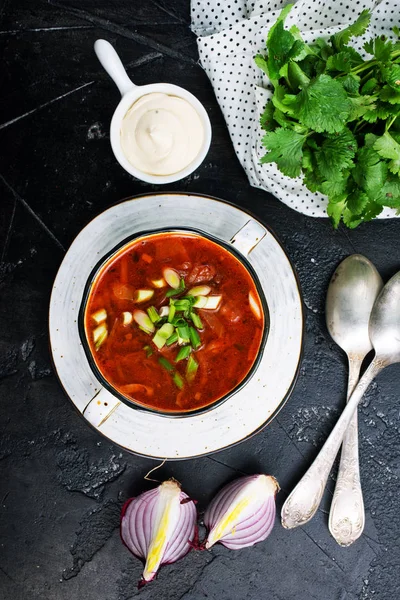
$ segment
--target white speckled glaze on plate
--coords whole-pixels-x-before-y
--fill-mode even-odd
[[[109,439],[128,450],[144,456],[158,458],[183,459],[212,453],[244,440],[265,426],[286,400],[294,384],[299,366],[302,348],[303,322],[302,304],[298,283],[292,267],[283,249],[272,233],[246,212],[220,200],[198,195],[170,193],[142,196],[124,201],[103,212],[86,226],[73,242],[60,267],[52,291],[49,322],[52,356],[61,384],[77,409],[92,426]],[[270,328],[263,356],[254,375],[244,387],[225,402],[206,413],[180,418],[171,418],[137,410],[122,403],[99,383],[88,364],[79,336],[78,315],[87,279],[98,261],[121,241],[137,232],[167,228],[194,227],[229,243],[232,239],[237,250],[243,252],[257,274],[268,304],[270,320]],[[247,239],[249,231],[257,231],[257,242]],[[244,234],[235,236],[245,225]]]

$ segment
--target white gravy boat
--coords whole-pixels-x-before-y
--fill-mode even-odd
[[[158,83],[140,86],[135,85],[129,78],[119,57],[112,45],[104,39],[98,39],[94,45],[95,52],[103,67],[117,86],[122,96],[112,118],[110,129],[110,138],[112,149],[117,160],[126,171],[135,177],[146,182],[156,184],[165,184],[177,181],[187,176],[197,169],[203,161],[209,149],[211,141],[211,124],[206,110],[196,97],[182,87],[167,83]],[[162,93],[179,97],[191,104],[198,114],[203,125],[204,133],[203,143],[198,154],[192,162],[183,169],[170,175],[155,175],[146,173],[136,168],[128,161],[121,147],[121,128],[122,120],[133,103],[143,96],[152,93]]]

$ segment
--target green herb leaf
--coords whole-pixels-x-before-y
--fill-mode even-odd
[[[323,194],[327,195],[330,201],[331,202],[335,203],[343,201],[347,196],[348,192],[347,188],[348,178],[348,173],[345,176],[335,179],[328,180],[323,182],[320,186],[320,190]]]
[[[348,43],[352,37],[357,37],[364,34],[369,25],[371,17],[371,12],[367,9],[362,11],[355,22],[342,31],[335,34],[330,38],[332,44],[334,48],[338,51],[342,50],[344,46],[348,44]]]
[[[374,197],[383,186],[385,182],[388,168],[386,163],[380,159],[379,155],[373,148],[367,147],[363,147],[358,151],[356,164],[352,172],[352,176],[361,189],[365,191],[371,199],[375,199]]]
[[[330,202],[327,207],[327,213],[330,218],[334,228],[337,228],[342,218],[342,215],[345,208],[345,199],[340,202],[334,203]]]
[[[306,74],[296,62],[291,61],[288,65],[288,80],[292,89],[297,89],[295,90],[301,89],[306,86],[310,83],[310,78]]]
[[[271,100],[272,100],[273,105],[283,113],[293,116],[294,112],[292,108],[287,104],[284,103],[284,100],[287,101],[289,96],[286,89],[283,85],[277,85],[274,90],[274,94]]]
[[[317,132],[323,132],[334,133],[342,131],[351,111],[351,104],[343,87],[338,81],[325,74],[319,76],[306,87],[290,102],[290,106],[298,116],[299,121],[303,124]]]
[[[351,47],[345,47],[342,51],[336,54],[329,57],[326,64],[326,70],[331,71],[337,71],[346,73],[350,73],[351,69],[355,66],[360,64],[364,62],[363,59],[359,53]]]
[[[399,91],[397,91],[388,85],[384,85],[379,95],[379,97],[382,101],[387,102],[391,104],[400,104],[400,89],[399,87]]]
[[[400,160],[400,146],[394,138],[386,131],[382,136],[377,138],[375,142],[373,147],[376,152],[382,157],[388,159]]]
[[[268,34],[267,41],[268,56],[267,59],[267,74],[271,80],[278,80],[281,74],[280,71],[291,59],[299,55],[303,51],[304,43],[300,40],[295,38],[293,34],[284,28],[284,22],[293,5],[289,3],[281,12],[276,22],[271,28]]]
[[[361,213],[369,201],[368,195],[357,187],[347,198],[346,204],[346,208],[352,213],[357,215]]]
[[[268,64],[266,59],[263,55],[259,54],[257,54],[254,58],[254,60],[257,66],[267,75],[269,75],[268,68]]]
[[[366,114],[375,110],[376,106],[375,102],[377,98],[376,96],[368,95],[361,95],[363,96],[352,97],[348,97],[351,104],[351,108],[348,120],[350,122],[360,118]]]
[[[260,123],[262,128],[266,131],[272,131],[275,127],[274,118],[274,114],[275,108],[272,101],[268,101],[263,112],[260,117]]]
[[[302,146],[307,136],[301,135],[291,130],[281,128],[273,132],[266,133],[261,141],[269,152],[261,159],[261,163],[267,163],[276,162],[278,167],[281,172],[290,177],[297,177],[301,173],[302,151]]]
[[[385,36],[382,36],[375,38],[373,46],[373,53],[376,59],[381,62],[385,63],[389,61],[391,56],[391,52],[393,51],[393,43],[385,38]]]
[[[352,73],[350,73],[345,76],[339,79],[340,82],[345,90],[348,94],[353,94],[353,95],[358,93],[360,84],[360,77]]]
[[[387,70],[385,79],[388,84],[395,90],[399,92],[400,92],[400,65],[396,64],[394,64]]]
[[[389,175],[386,182],[380,189],[377,193],[375,200],[379,205],[399,209],[400,207],[400,180],[398,176],[394,175]]]
[[[353,166],[353,161],[357,148],[357,143],[353,134],[348,128],[338,134],[325,139],[320,148],[316,153],[316,158],[320,174],[323,178],[328,180],[332,179],[336,179],[342,170],[347,168]]]
[[[368,95],[372,92],[376,90],[378,83],[377,79],[374,77],[369,78],[364,84],[361,89],[361,93],[364,95]]]

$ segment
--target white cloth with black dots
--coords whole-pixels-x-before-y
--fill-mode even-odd
[[[247,175],[251,185],[268,191],[292,208],[309,216],[320,217],[326,216],[327,198],[319,193],[312,193],[303,185],[300,178],[292,179],[282,175],[274,163],[260,166],[260,158],[266,153],[261,143],[262,133],[258,119],[272,93],[265,88],[269,81],[254,62],[254,56],[259,52],[265,52],[265,42],[269,29],[275,22],[282,9],[289,2],[261,0],[251,1],[241,0],[191,0],[191,29],[197,34],[200,62],[209,77],[227,124],[236,154]],[[361,11],[366,8],[372,11],[371,23],[365,35],[351,40],[351,44],[364,56],[363,44],[370,38],[382,33],[394,40],[392,27],[399,24],[400,2],[395,0],[372,1],[368,0],[297,0],[286,21],[287,28],[296,23],[305,41],[310,42],[319,37],[328,37],[353,22]],[[394,209],[385,209],[379,216],[383,218],[396,216]]]

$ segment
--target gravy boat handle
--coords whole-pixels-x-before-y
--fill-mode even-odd
[[[98,59],[105,70],[117,86],[122,96],[123,96],[137,86],[130,80],[122,63],[117,53],[111,44],[107,41],[103,39],[97,39],[94,45],[94,49]]]

